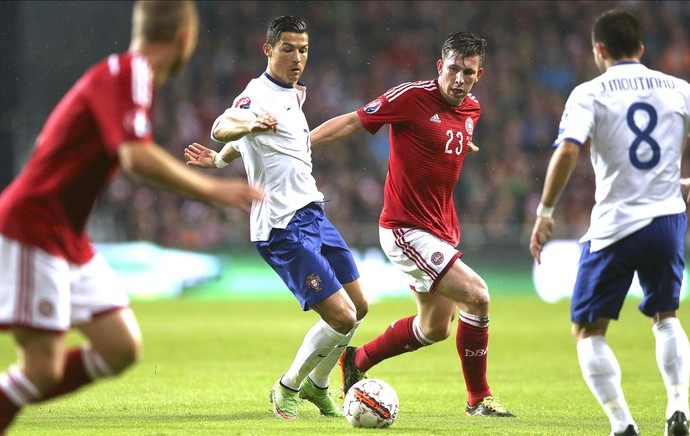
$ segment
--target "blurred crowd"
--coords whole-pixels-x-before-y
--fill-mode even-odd
[[[473,90],[483,111],[473,138],[481,151],[467,157],[455,194],[462,234],[461,245],[527,244],[564,103],[574,86],[599,74],[592,60],[591,25],[598,13],[617,5],[632,11],[642,23],[645,65],[690,80],[690,2],[653,1],[599,2],[494,1],[306,2],[234,1],[230,2],[200,2],[201,30],[198,52],[184,73],[158,91],[153,123],[157,139],[181,159],[183,148],[194,141],[220,149],[208,136],[213,122],[253,78],[265,71],[266,59],[262,52],[267,24],[280,14],[304,17],[310,29],[309,61],[302,79],[309,91],[304,110],[312,128],[333,116],[358,109],[398,83],[435,78],[441,44],[452,31],[468,30],[488,40],[483,77]],[[248,215],[238,211],[218,209],[151,190],[120,175],[100,202],[92,231],[96,240],[151,240],[166,246],[202,249],[249,245]],[[387,127],[376,135],[362,134],[343,142],[313,149],[314,175],[326,199],[326,214],[352,246],[378,246],[378,217],[381,211],[388,156]],[[556,211],[556,238],[578,239],[588,227],[594,191],[591,163],[585,146],[580,163]],[[244,177],[243,165],[239,159],[214,175]],[[689,175],[687,163],[683,164],[683,175]]]

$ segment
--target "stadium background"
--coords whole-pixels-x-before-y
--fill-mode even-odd
[[[466,161],[456,192],[465,261],[485,276],[493,292],[533,293],[531,260],[527,246],[533,218],[565,99],[575,85],[598,74],[591,58],[590,23],[600,12],[613,6],[628,7],[641,21],[646,49],[643,63],[690,80],[690,2],[483,2],[198,2],[201,19],[200,47],[186,71],[158,91],[154,117],[155,138],[181,160],[183,147],[196,140],[210,146],[209,126],[251,79],[264,71],[267,62],[261,52],[267,24],[276,16],[289,14],[304,17],[310,29],[310,57],[303,79],[310,92],[304,111],[312,128],[333,116],[357,109],[400,82],[434,78],[440,45],[451,31],[470,30],[489,40],[484,77],[473,90],[484,110],[473,139],[482,149]],[[221,210],[156,191],[119,176],[102,198],[89,228],[94,240],[109,250],[109,258],[145,297],[185,294],[209,298],[246,295],[291,298],[273,272],[264,266],[248,240],[248,216],[237,211]],[[57,101],[87,67],[113,52],[126,50],[129,41],[131,2],[24,2],[0,3],[0,188],[6,186],[22,167],[43,122]],[[363,274],[385,279],[372,285],[398,285],[379,269],[384,264],[378,246],[376,224],[381,207],[387,155],[387,129],[376,135],[358,135],[345,142],[314,150],[314,175],[327,200],[326,212],[362,260],[368,259]],[[593,198],[592,172],[585,152],[557,211],[556,239],[575,240],[586,230]],[[215,174],[241,177],[245,173],[239,160]],[[192,261],[199,262],[192,277],[172,277]],[[149,241],[126,246],[124,257],[119,243]],[[686,161],[682,174],[690,175]]]

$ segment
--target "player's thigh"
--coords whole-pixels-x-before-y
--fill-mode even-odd
[[[141,352],[142,336],[133,311],[129,308],[120,308],[100,315],[88,322],[78,326],[79,330],[89,339],[91,345],[106,362],[111,370],[118,373],[139,359]]]
[[[356,308],[356,316],[359,321],[364,318],[368,312],[369,307],[368,304],[368,300],[363,290],[359,279],[343,284],[343,288]]]
[[[436,293],[452,300],[456,302],[462,310],[484,316],[488,314],[488,308],[490,300],[488,288],[482,277],[460,259],[456,259],[437,286]]]
[[[104,257],[97,253],[87,264],[74,268],[73,272],[72,297],[72,322],[89,340],[94,349],[104,358],[114,371],[118,371],[136,359],[140,353],[141,341],[141,332],[135,317],[129,306],[129,300],[124,287],[115,272],[107,263]]]
[[[418,310],[418,321],[423,334],[427,337],[433,340],[441,340],[447,338],[450,334],[452,330],[452,325],[457,309],[457,304],[452,300],[437,294],[422,293],[414,292]]]

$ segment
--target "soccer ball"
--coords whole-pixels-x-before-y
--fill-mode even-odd
[[[381,380],[369,378],[361,380],[352,386],[348,391],[344,400],[343,410],[346,418],[351,425],[355,427],[374,428],[383,428],[388,427],[393,424],[397,416],[399,407],[397,394],[393,388],[387,383]]]

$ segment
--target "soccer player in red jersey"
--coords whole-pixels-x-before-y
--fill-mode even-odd
[[[333,118],[311,131],[311,141],[314,146],[341,139],[364,129],[374,134],[385,124],[390,124],[390,156],[384,194],[384,204],[379,222],[381,246],[392,263],[408,274],[418,307],[418,314],[393,322],[385,332],[372,341],[358,348],[348,347],[341,357],[344,391],[361,378],[368,369],[385,359],[446,339],[450,334],[456,310],[460,308],[456,342],[468,394],[467,415],[512,417],[511,413],[493,397],[486,379],[489,314],[489,293],[485,281],[461,260],[462,253],[455,249],[461,239],[453,194],[466,154],[477,149],[472,143],[473,132],[481,113],[480,104],[470,92],[482,75],[486,41],[468,32],[452,33],[442,46],[441,59],[437,61],[438,79],[401,84],[391,89],[359,110]]]
[[[86,223],[97,197],[120,167],[143,180],[175,193],[221,205],[249,209],[250,201],[261,198],[261,192],[248,186],[245,181],[211,178],[187,167],[154,143],[150,123],[154,88],[185,65],[195,50],[198,31],[198,18],[195,3],[187,1],[147,1],[134,4],[131,46],[126,53],[113,54],[87,71],[62,99],[49,116],[37,140],[36,148],[22,172],[0,195],[0,328],[11,331],[18,346],[18,362],[0,375],[0,434],[8,427],[22,407],[71,392],[99,378],[116,375],[134,363],[140,354],[141,344],[140,331],[123,288],[102,256],[95,252],[86,233]],[[64,335],[74,325],[88,340],[84,346],[68,349]]]

